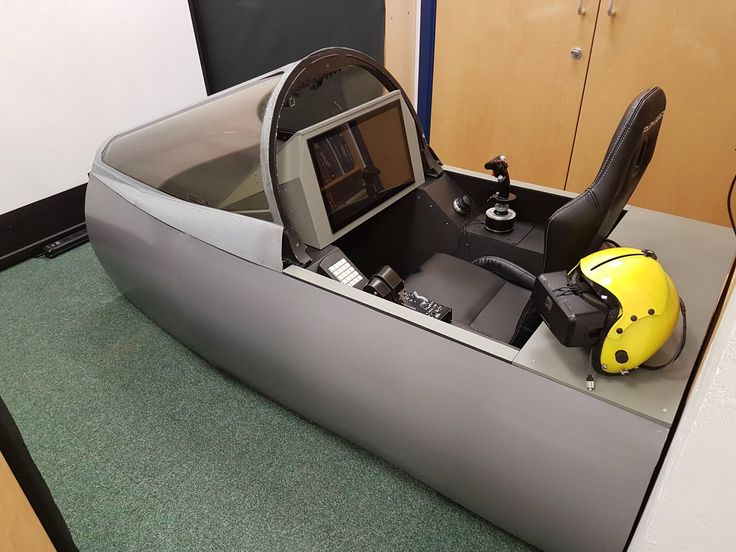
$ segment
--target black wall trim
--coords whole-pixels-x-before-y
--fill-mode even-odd
[[[43,245],[85,228],[84,207],[86,183],[73,188],[4,214],[0,215],[0,270],[4,269],[41,253]]]
[[[209,75],[205,60],[208,59],[209,53],[206,49],[206,46],[203,42],[196,14],[196,0],[188,0],[189,7],[195,40],[197,46],[203,78],[207,95],[212,95],[213,91],[209,81]]]

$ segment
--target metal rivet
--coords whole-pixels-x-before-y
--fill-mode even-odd
[[[617,328],[616,331],[618,334],[622,334],[623,333],[623,329],[621,328]]]
[[[649,315],[653,315],[655,314],[655,310],[653,309],[649,309],[648,312]]]
[[[636,315],[631,315],[630,319],[631,319],[632,322],[637,320],[638,319]]]

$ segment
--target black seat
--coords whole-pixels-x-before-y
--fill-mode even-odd
[[[586,190],[553,213],[546,223],[544,252],[541,273],[572,269],[582,257],[599,249],[613,228],[652,158],[666,104],[665,94],[659,87],[653,87],[641,93],[628,107],[614,135],[595,180]],[[529,299],[535,276],[507,260],[495,257],[483,257],[471,263],[441,252],[433,256],[406,279],[407,287],[453,308],[453,323],[521,348],[541,320]]]

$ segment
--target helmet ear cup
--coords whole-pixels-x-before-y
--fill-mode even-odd
[[[617,298],[605,288],[588,277],[581,269],[580,263],[568,273],[568,280],[573,286],[583,284],[589,287],[589,292],[592,291],[592,296],[586,299],[586,294],[581,295],[585,300],[591,304],[596,304],[600,309],[601,303],[605,304],[608,308],[603,326],[600,331],[599,339],[591,346],[591,363],[594,369],[599,372],[606,375],[618,375],[617,370],[608,371],[608,366],[604,367],[601,362],[603,346],[608,336],[620,315],[621,309],[620,304]]]
[[[605,324],[598,342],[591,348],[591,358],[594,369],[599,372],[606,375],[621,375],[621,371],[612,366],[602,364],[601,361],[603,346],[614,326],[618,320],[622,309],[619,300],[610,292],[598,284],[591,281],[583,275],[584,279],[589,282],[600,298],[607,304],[609,308]]]

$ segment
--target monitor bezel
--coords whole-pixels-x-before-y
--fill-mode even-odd
[[[280,196],[287,206],[291,223],[305,244],[320,249],[325,247],[349,232],[414,190],[425,182],[420,148],[413,118],[399,90],[384,95],[298,131],[281,147],[277,158],[278,172],[280,183],[278,188]],[[408,146],[414,183],[407,186],[381,203],[337,231],[332,230],[307,141],[362,115],[397,101],[400,103],[405,141]]]
[[[411,155],[409,145],[406,137],[407,133],[401,107],[401,103],[398,99],[374,108],[342,123],[325,130],[306,140],[307,145],[320,189],[332,232],[337,232],[373,209],[415,182],[416,178],[411,163]],[[344,221],[337,221],[335,215],[328,210],[325,184],[320,177],[316,165],[316,157],[315,144],[336,130],[353,123],[359,126],[361,122],[380,115],[391,110],[395,110],[399,116],[402,132],[404,136],[403,144],[410,174],[407,180],[387,190],[383,197],[366,205],[355,213],[350,215]]]

